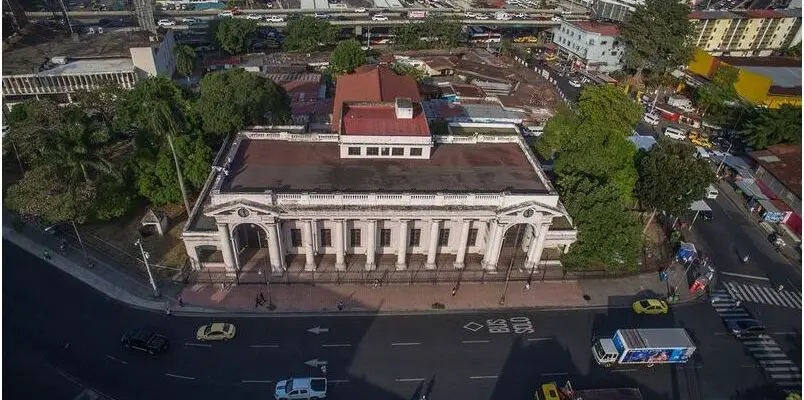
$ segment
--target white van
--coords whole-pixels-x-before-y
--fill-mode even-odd
[[[327,378],[289,378],[286,380],[281,380],[276,384],[274,397],[278,400],[296,400],[323,399],[327,397]]]
[[[654,126],[659,124],[660,118],[658,115],[649,113],[645,113],[643,117],[643,121],[649,124]]]
[[[686,137],[686,133],[682,130],[677,128],[671,127],[667,127],[664,132],[664,136],[670,137],[670,138],[678,140],[684,140]]]
[[[714,187],[715,186],[711,184],[707,186],[706,198],[709,199],[715,199],[718,197],[719,193],[718,189]]]

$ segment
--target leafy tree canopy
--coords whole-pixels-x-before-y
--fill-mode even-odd
[[[215,38],[221,49],[231,54],[242,54],[247,51],[250,39],[257,28],[257,21],[238,18],[224,18],[216,21],[213,30],[215,33]]]
[[[752,111],[745,124],[742,134],[750,145],[757,149],[763,149],[774,144],[787,143],[800,144],[802,127],[801,123],[802,113],[801,107],[789,105],[784,105],[777,109],[771,109],[757,108]]]
[[[360,43],[354,39],[350,39],[339,43],[331,55],[330,65],[333,71],[338,74],[350,73],[360,66],[366,64],[366,55]]]
[[[620,31],[620,37],[625,45],[625,53],[623,58],[627,66],[637,70],[637,75],[641,75],[643,69],[648,68],[664,72],[668,69],[676,67],[687,63],[692,58],[692,48],[687,39],[692,33],[692,25],[689,19],[690,9],[686,4],[673,0],[646,0],[644,5],[638,5],[628,21],[622,24]]]
[[[399,48],[411,50],[434,47],[441,48],[452,48],[457,46],[460,39],[461,29],[461,25],[458,19],[431,15],[424,19],[421,23],[398,26],[393,29],[395,36],[395,46]]]
[[[715,176],[705,161],[695,156],[692,147],[684,143],[663,139],[649,151],[640,157],[638,163],[638,173],[639,177],[635,191],[638,198],[644,206],[678,215],[684,212],[693,202],[704,198],[707,185],[715,181]]]
[[[292,20],[287,23],[286,34],[283,45],[285,50],[309,52],[314,50],[321,46],[330,45],[336,42],[337,34],[337,28],[333,26],[328,22],[311,16],[305,16],[299,19]]]
[[[176,57],[176,68],[178,72],[189,79],[193,74],[197,55],[195,51],[192,47],[185,45],[176,45],[174,48],[174,53]]]
[[[391,70],[398,75],[407,75],[413,77],[417,81],[422,81],[426,77],[423,71],[409,64],[404,63],[400,62],[396,62],[390,65]]]
[[[63,127],[67,118],[67,114],[64,109],[54,102],[47,100],[37,101],[29,100],[15,106],[11,111],[8,118],[9,130],[3,142],[7,150],[13,143],[17,153],[23,162],[29,165],[35,165],[42,162],[44,153],[50,145],[52,139]]]
[[[173,158],[170,151],[166,146],[158,151],[153,151],[149,149],[141,149],[136,158],[134,167],[138,191],[156,205],[160,205],[180,202],[182,198]],[[204,142],[200,135],[184,135],[176,138],[174,143],[184,176],[190,189],[201,189],[210,171],[212,156],[212,151]]]
[[[27,171],[23,179],[8,188],[5,198],[5,205],[11,210],[28,215],[36,215],[48,223],[71,221],[82,223],[86,221],[92,212],[91,208],[97,195],[97,189],[91,182],[75,182],[65,178],[57,166],[41,165]]]
[[[729,102],[736,100],[738,96],[734,85],[737,81],[739,72],[736,68],[726,65],[722,65],[717,70],[713,76],[711,81],[697,88],[696,93],[697,102],[703,115],[722,116],[728,114]]]
[[[246,126],[265,123],[276,124],[285,123],[291,119],[290,101],[284,90],[272,81],[262,76],[240,69],[235,69],[226,71],[208,74],[201,80],[200,87],[201,94],[195,104],[195,108],[203,123],[203,127],[206,132],[224,135],[238,131]]]
[[[191,104],[185,96],[180,86],[166,76],[155,76],[140,81],[130,90],[126,92],[117,105],[117,117],[115,124],[119,131],[135,131],[152,133],[153,137],[140,138],[148,142],[156,141],[160,144],[163,139],[153,131],[154,111],[164,107],[175,110],[176,125],[181,129],[186,127],[192,122],[187,120],[186,116],[190,114]]]

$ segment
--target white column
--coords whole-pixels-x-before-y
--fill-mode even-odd
[[[484,257],[482,263],[482,267],[485,269],[493,269],[496,267],[491,263],[492,259],[492,250],[499,225],[497,221],[490,221],[485,237],[485,242]]]
[[[406,270],[406,255],[407,251],[408,231],[408,220],[400,220],[398,230],[398,242],[397,257],[396,270]]]
[[[376,239],[377,233],[376,229],[377,221],[375,220],[368,220],[367,223],[368,228],[366,244],[366,261],[365,270],[369,271],[376,269],[375,259],[376,243]]]
[[[335,269],[341,271],[346,270],[345,261],[345,257],[344,252],[345,248],[344,239],[344,220],[335,220],[335,238],[336,256],[336,260]]]
[[[538,226],[538,228],[534,228],[534,235],[531,241],[530,247],[527,254],[527,260],[525,266],[528,271],[538,268],[538,263],[541,258],[548,228],[549,225],[543,224]]]
[[[460,269],[464,268],[464,264],[465,256],[467,249],[467,245],[471,222],[470,220],[462,220],[462,226],[460,235],[460,239],[458,245],[456,253],[456,259],[454,265],[455,269]]]
[[[217,225],[220,236],[221,242],[220,246],[224,262],[228,269],[234,270],[236,267],[233,248],[231,235],[229,229],[228,224],[222,223],[218,223]]]
[[[193,270],[199,270],[201,267],[197,252],[196,245],[194,242],[185,242],[185,247],[188,257],[191,262],[191,266]]]
[[[313,227],[312,220],[304,220],[303,223],[303,246],[305,250],[306,259],[305,270],[308,271],[314,271],[316,268],[314,257],[315,256],[314,252],[313,233],[312,231]]]
[[[281,275],[284,271],[282,255],[280,248],[280,234],[279,223],[270,223],[266,225],[268,234],[269,235],[268,242],[269,260],[271,268],[271,273],[275,275]]]
[[[505,228],[496,221],[492,221],[492,231],[493,235],[487,240],[487,247],[483,263],[483,268],[492,271],[496,270],[502,243],[503,241]]]
[[[438,246],[439,232],[439,220],[432,220],[429,238],[429,245],[426,265],[425,266],[426,269],[436,269],[436,259]]]

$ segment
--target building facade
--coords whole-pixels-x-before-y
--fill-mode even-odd
[[[195,271],[218,270],[231,276],[261,268],[277,277],[293,270],[319,274],[362,271],[463,270],[494,272],[517,261],[517,267],[535,271],[546,263],[555,263],[578,237],[570,218],[534,155],[520,135],[431,135],[419,98],[411,97],[417,84],[411,77],[399,77],[379,66],[338,78],[332,133],[291,133],[284,127],[256,128],[242,132],[219,154],[222,165],[214,170],[182,236]]]
[[[692,44],[714,55],[719,55],[743,57],[748,56],[769,56],[787,47],[793,41],[801,26],[801,9],[784,9],[780,10],[709,11],[695,11],[690,15],[690,19],[693,24]]]
[[[617,24],[585,21],[570,21],[562,20],[560,26],[554,29],[553,42],[559,46],[559,53],[569,60],[579,62],[588,71],[612,72],[621,69],[621,58],[624,51],[624,45],[618,40],[619,30]]]

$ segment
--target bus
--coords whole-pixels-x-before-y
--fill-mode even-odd
[[[193,10],[196,6],[203,5],[208,7],[210,5],[219,5],[222,7],[215,7],[218,8],[223,8],[224,4],[222,1],[214,0],[157,0],[157,3],[163,6],[163,7],[169,4],[175,6],[179,6],[184,5],[189,6]]]
[[[468,26],[465,32],[469,43],[481,44],[496,43],[501,43],[502,35],[489,29],[475,26]]]

